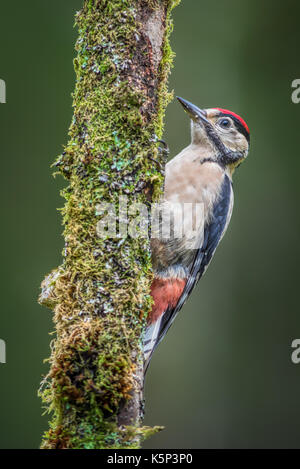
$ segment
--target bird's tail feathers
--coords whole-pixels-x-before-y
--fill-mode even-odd
[[[157,343],[159,335],[161,325],[162,315],[161,317],[157,319],[154,323],[148,325],[146,329],[144,340],[144,371],[146,372],[148,366],[153,352]]]

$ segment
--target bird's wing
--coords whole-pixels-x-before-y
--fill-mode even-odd
[[[193,289],[205,271],[214,254],[215,251],[228,225],[231,214],[231,202],[232,193],[231,182],[226,174],[221,189],[220,197],[214,206],[212,220],[204,227],[204,237],[202,246],[197,249],[194,259],[191,265],[189,275],[183,291],[175,308],[167,308],[161,317],[153,324],[148,326],[146,330],[145,343],[145,367],[147,368],[153,352],[157,346],[163,339],[178,313],[187,299]]]

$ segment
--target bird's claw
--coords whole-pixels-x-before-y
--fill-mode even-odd
[[[163,147],[159,146],[158,149],[159,154],[160,154],[164,157],[165,161],[169,153],[169,148],[167,144],[164,140],[158,139],[156,135],[155,135],[153,139],[149,140],[152,142],[158,143],[157,142],[161,143]],[[153,156],[148,155],[148,158],[155,163],[158,167],[161,173],[164,174],[164,165],[159,161],[152,157]]]
[[[148,154],[148,158],[152,161],[158,166],[161,173],[165,172],[164,171],[163,165],[157,160],[149,155]]]
[[[166,158],[169,154],[169,148],[167,143],[163,140],[156,140],[163,145],[163,149],[160,145],[158,148],[158,149]]]
[[[168,145],[164,140],[160,139],[159,140],[155,134],[154,137],[155,138],[150,139],[151,142],[160,143],[163,145],[163,149],[162,147],[158,147],[158,150],[162,153],[163,153],[167,155],[169,154],[169,149]]]

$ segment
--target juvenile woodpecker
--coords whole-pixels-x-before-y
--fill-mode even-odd
[[[202,110],[184,99],[177,97],[191,119],[191,144],[166,164],[166,172],[164,194],[162,204],[170,205],[173,218],[172,235],[167,238],[161,237],[153,238],[151,243],[154,278],[151,288],[151,294],[154,301],[152,309],[148,317],[144,341],[144,358],[146,370],[154,350],[164,337],[194,287],[205,271],[230,222],[233,206],[232,176],[235,170],[247,156],[249,148],[250,138],[249,128],[244,120],[233,112],[219,108],[215,108]],[[183,204],[193,210],[192,205],[200,204],[203,208],[202,223],[196,222],[196,230],[177,238],[174,234],[176,211]],[[195,210],[191,217],[195,221]]]

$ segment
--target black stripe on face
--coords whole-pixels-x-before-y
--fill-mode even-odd
[[[236,128],[238,131],[239,132],[244,135],[250,145],[250,135],[249,133],[239,120],[234,116],[231,114],[224,113],[220,113],[219,116],[222,117],[228,117],[232,119]]]

